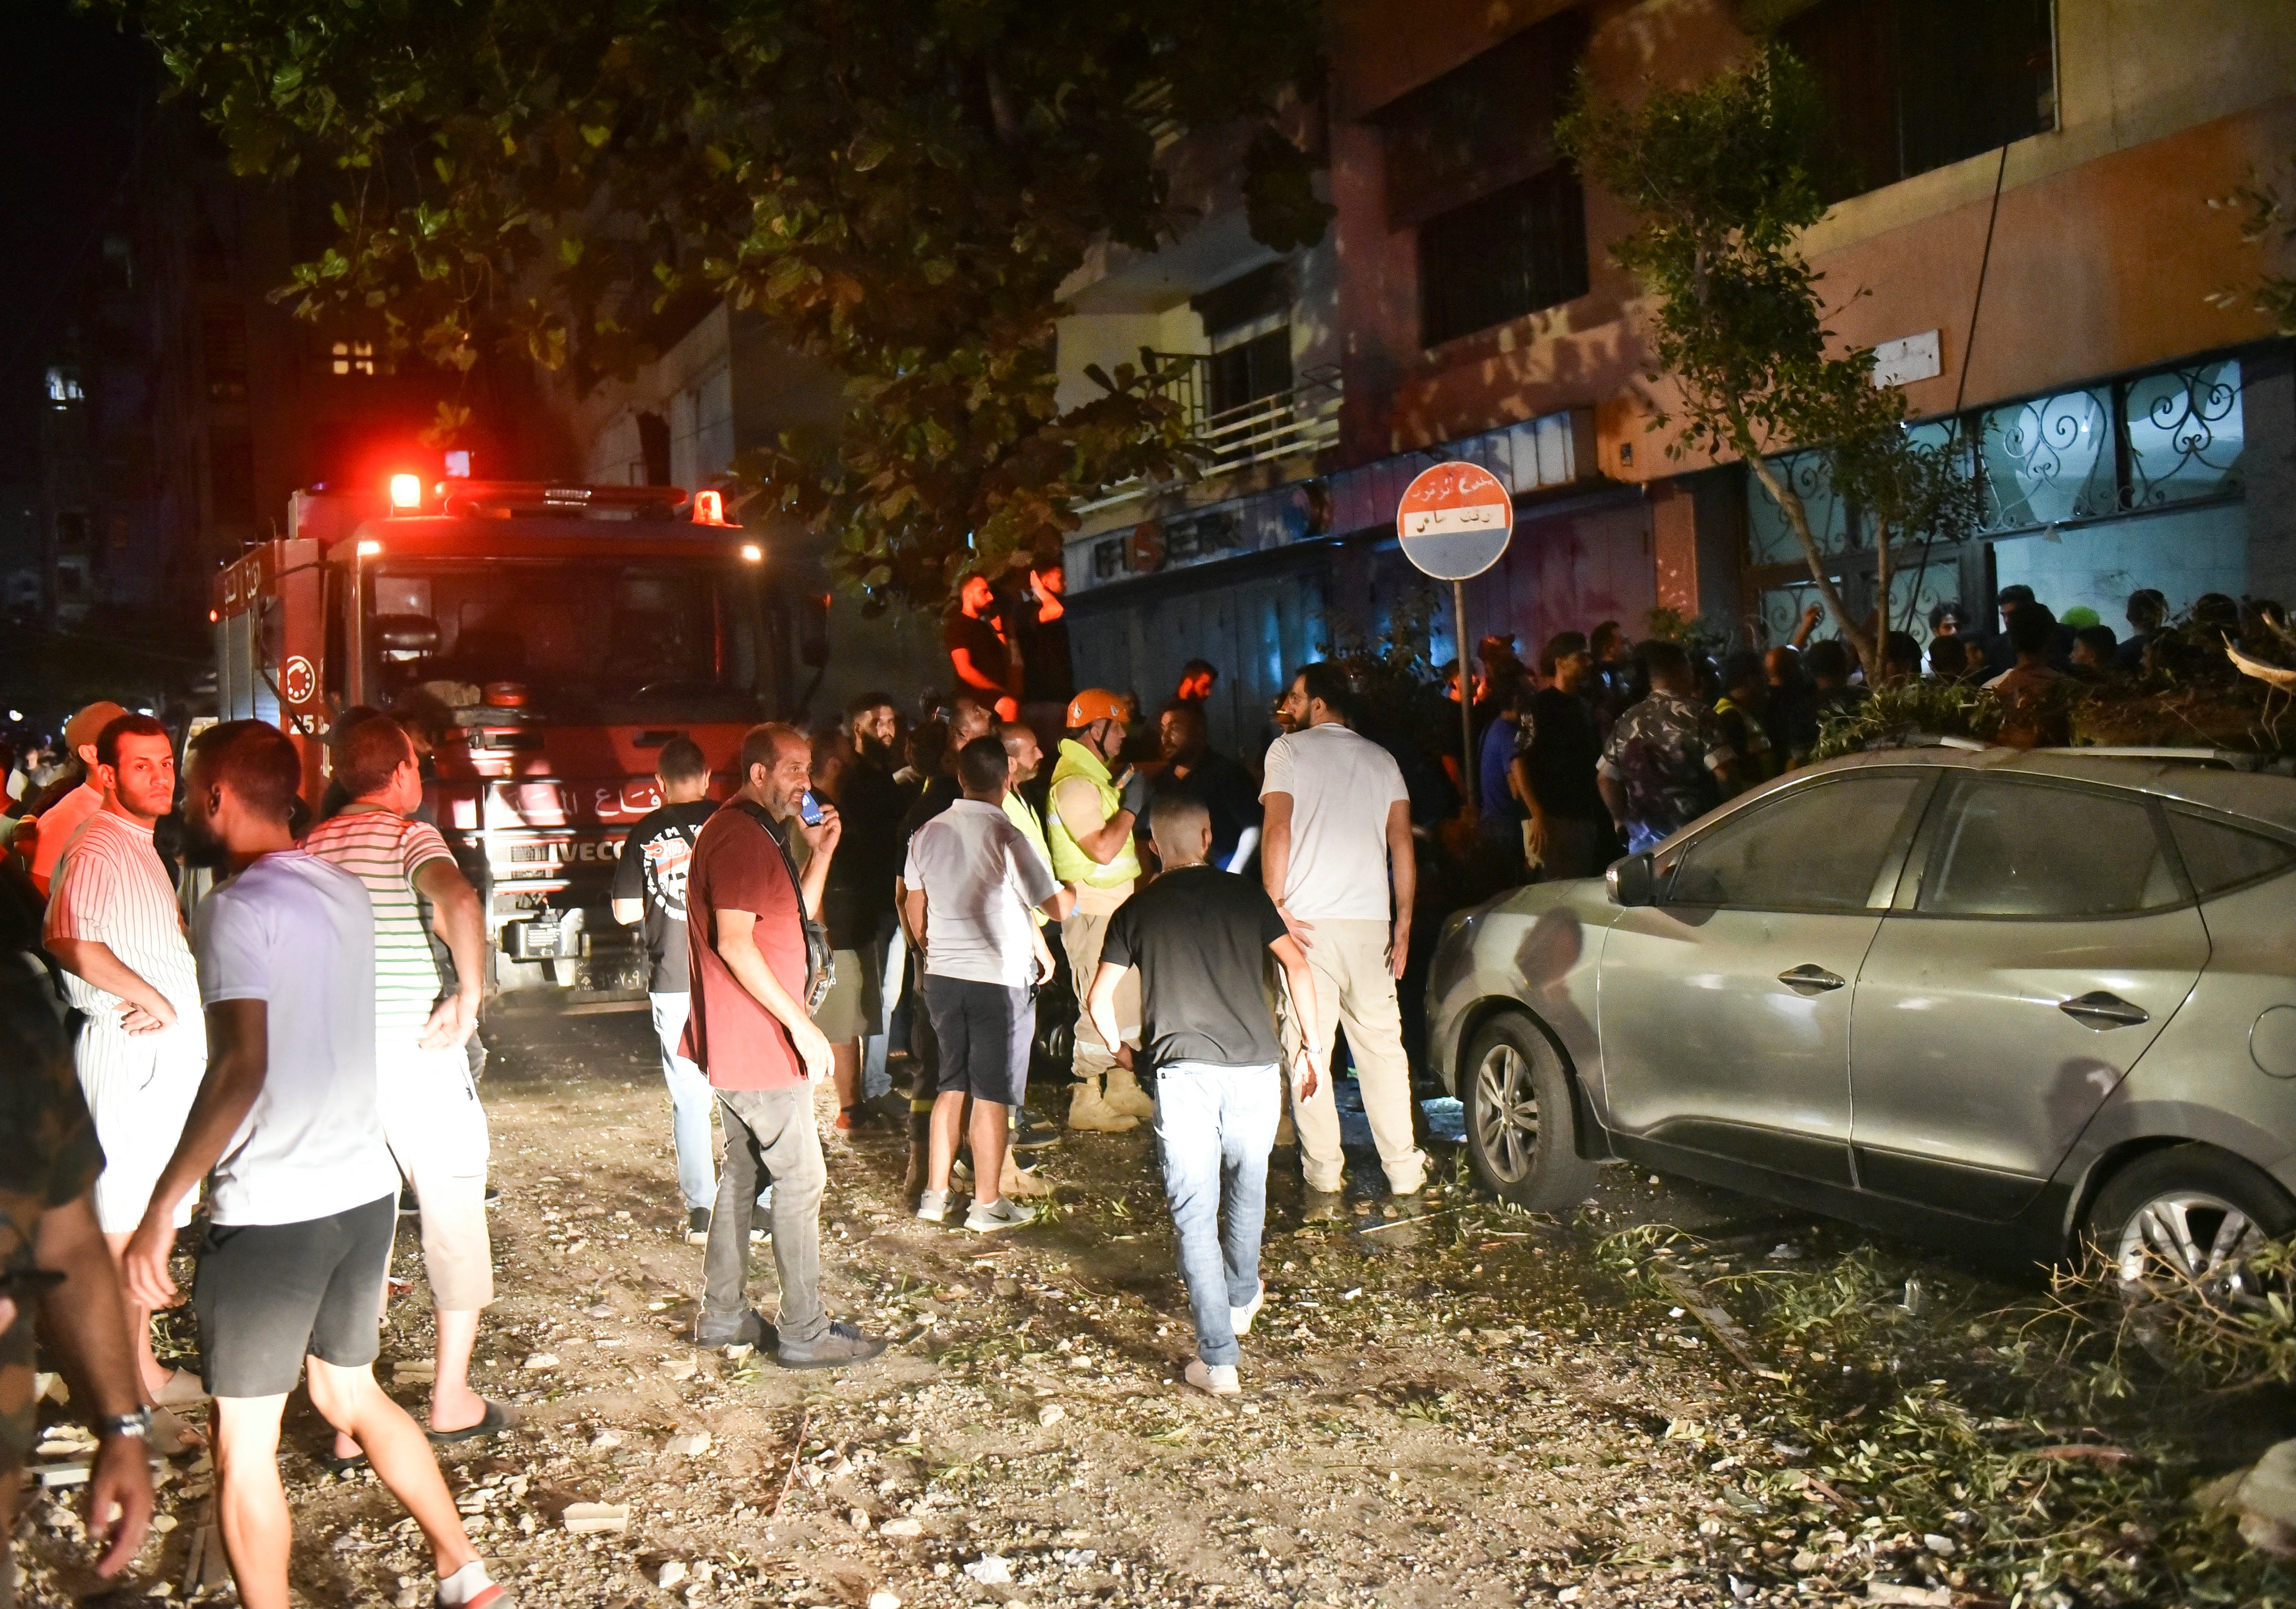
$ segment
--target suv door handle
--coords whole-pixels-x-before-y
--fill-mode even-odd
[[[2142,1024],[2149,1021],[2149,1014],[2142,1008],[2109,992],[2094,991],[2062,1002],[2059,1010],[2092,1029],[2102,1031],[2119,1027]]]
[[[1805,964],[1778,974],[1779,981],[1797,989],[1829,991],[1843,987],[1846,981],[1843,978],[1813,964]]]

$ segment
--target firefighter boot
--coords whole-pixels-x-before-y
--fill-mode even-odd
[[[1121,1066],[1111,1067],[1106,1075],[1105,1104],[1118,1114],[1145,1121],[1152,1121],[1156,1110],[1154,1101],[1140,1087],[1133,1071]]]
[[[1021,1170],[1009,1149],[1004,1154],[1000,1178],[999,1192],[1002,1196],[1013,1198],[1051,1195],[1052,1188],[1036,1171]]]
[[[1118,1133],[1128,1131],[1137,1126],[1138,1119],[1117,1112],[1103,1099],[1098,1078],[1079,1077],[1074,1086],[1067,1125],[1072,1129],[1094,1132]]]

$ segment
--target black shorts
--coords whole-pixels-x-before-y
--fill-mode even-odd
[[[1034,1032],[1034,1004],[1029,989],[927,973],[922,988],[939,1052],[939,1093],[965,1093],[975,1098],[1011,1105],[1023,1103]]]
[[[396,1232],[396,1197],[389,1196],[321,1219],[281,1225],[209,1226],[201,1240],[193,1297],[201,1334],[204,1385],[214,1397],[236,1399],[285,1395],[297,1385],[307,1354],[346,1369],[372,1364],[379,1353],[379,1310]]]

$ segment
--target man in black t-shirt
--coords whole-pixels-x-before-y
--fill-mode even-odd
[[[611,891],[612,914],[625,926],[642,924],[650,966],[649,997],[665,1080],[673,1106],[673,1134],[680,1189],[688,1211],[688,1242],[705,1244],[716,1189],[711,1126],[715,1098],[702,1070],[676,1051],[690,1008],[685,891],[688,868],[695,840],[717,807],[707,798],[709,769],[698,743],[681,735],[664,743],[657,760],[657,777],[664,803],[633,826],[621,850]]]
[[[1519,715],[1513,780],[1530,817],[1523,825],[1525,852],[1535,877],[1550,880],[1598,875],[1615,855],[1616,845],[1609,814],[1596,786],[1596,767],[1602,753],[1596,714],[1587,695],[1596,665],[1586,636],[1565,631],[1551,638],[1541,653],[1540,670],[1550,685],[1527,696]]]
[[[1239,762],[1210,748],[1201,703],[1177,699],[1165,707],[1159,722],[1160,760],[1150,775],[1152,798],[1181,792],[1199,799],[1207,808],[1214,834],[1210,863],[1239,872],[1257,844],[1264,816],[1251,776]],[[1243,841],[1247,832],[1252,836],[1250,845]]]
[[[1266,1294],[1259,1276],[1267,1167],[1282,1106],[1280,1041],[1264,980],[1268,951],[1281,963],[1300,1030],[1295,1100],[1312,1098],[1321,1075],[1315,1061],[1316,996],[1303,952],[1259,883],[1204,864],[1212,836],[1209,814],[1201,801],[1185,793],[1160,797],[1150,811],[1153,841],[1165,870],[1111,914],[1086,1005],[1093,1022],[1125,1067],[1136,1063],[1119,1030],[1114,996],[1125,973],[1136,965],[1141,973],[1143,1029],[1138,1059],[1154,1072],[1157,1092],[1155,1129],[1199,1345],[1184,1373],[1188,1383],[1215,1395],[1237,1393],[1238,1335],[1247,1334]]]
[[[968,576],[960,589],[958,608],[945,621],[944,639],[958,685],[983,699],[1001,718],[1018,718],[1018,694],[1022,685],[1020,666],[1014,662],[1007,638],[994,619],[996,602],[993,587],[986,576]]]

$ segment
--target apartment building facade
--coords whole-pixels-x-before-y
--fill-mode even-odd
[[[1190,486],[1121,488],[1087,510],[1066,552],[1078,677],[1162,696],[1188,657],[1208,657],[1226,673],[1211,714],[1216,740],[1250,752],[1290,668],[1332,644],[1377,638],[1396,613],[1428,602],[1392,538],[1397,497],[1420,467],[1453,456],[1483,463],[1514,493],[1517,532],[1505,559],[1468,587],[1465,638],[1511,632],[1528,658],[1551,632],[1670,610],[1742,646],[1781,640],[1815,590],[1798,546],[1742,466],[1670,453],[1666,382],[1652,379],[1640,293],[1606,251],[1634,221],[1554,150],[1552,126],[1578,71],[1605,97],[1697,81],[1774,34],[1813,67],[1828,103],[1832,209],[1803,241],[1843,341],[1882,349],[1922,433],[1956,444],[1985,490],[1985,526],[1972,540],[1900,548],[1890,613],[1925,637],[1930,608],[1949,600],[1985,620],[1999,587],[2022,582],[2059,610],[2085,603],[2116,626],[2129,590],[2157,586],[2180,608],[2205,591],[2284,598],[2296,593],[2296,361],[2239,291],[2277,262],[2239,243],[2235,216],[2210,201],[2296,155],[2296,11],[2231,0],[1334,0],[1331,78],[1320,115],[1335,221],[1319,246],[1280,258],[1250,242],[1238,197],[1212,181],[1194,199],[1205,221],[1159,253],[1103,252],[1069,286],[1061,373],[1081,401],[1085,367],[1150,350],[1184,355],[1210,472]],[[1873,608],[1874,557],[1856,511],[1840,506],[1810,456],[1784,455],[1822,523],[1827,565],[1855,610]],[[1434,657],[1458,652],[1445,603]]]

